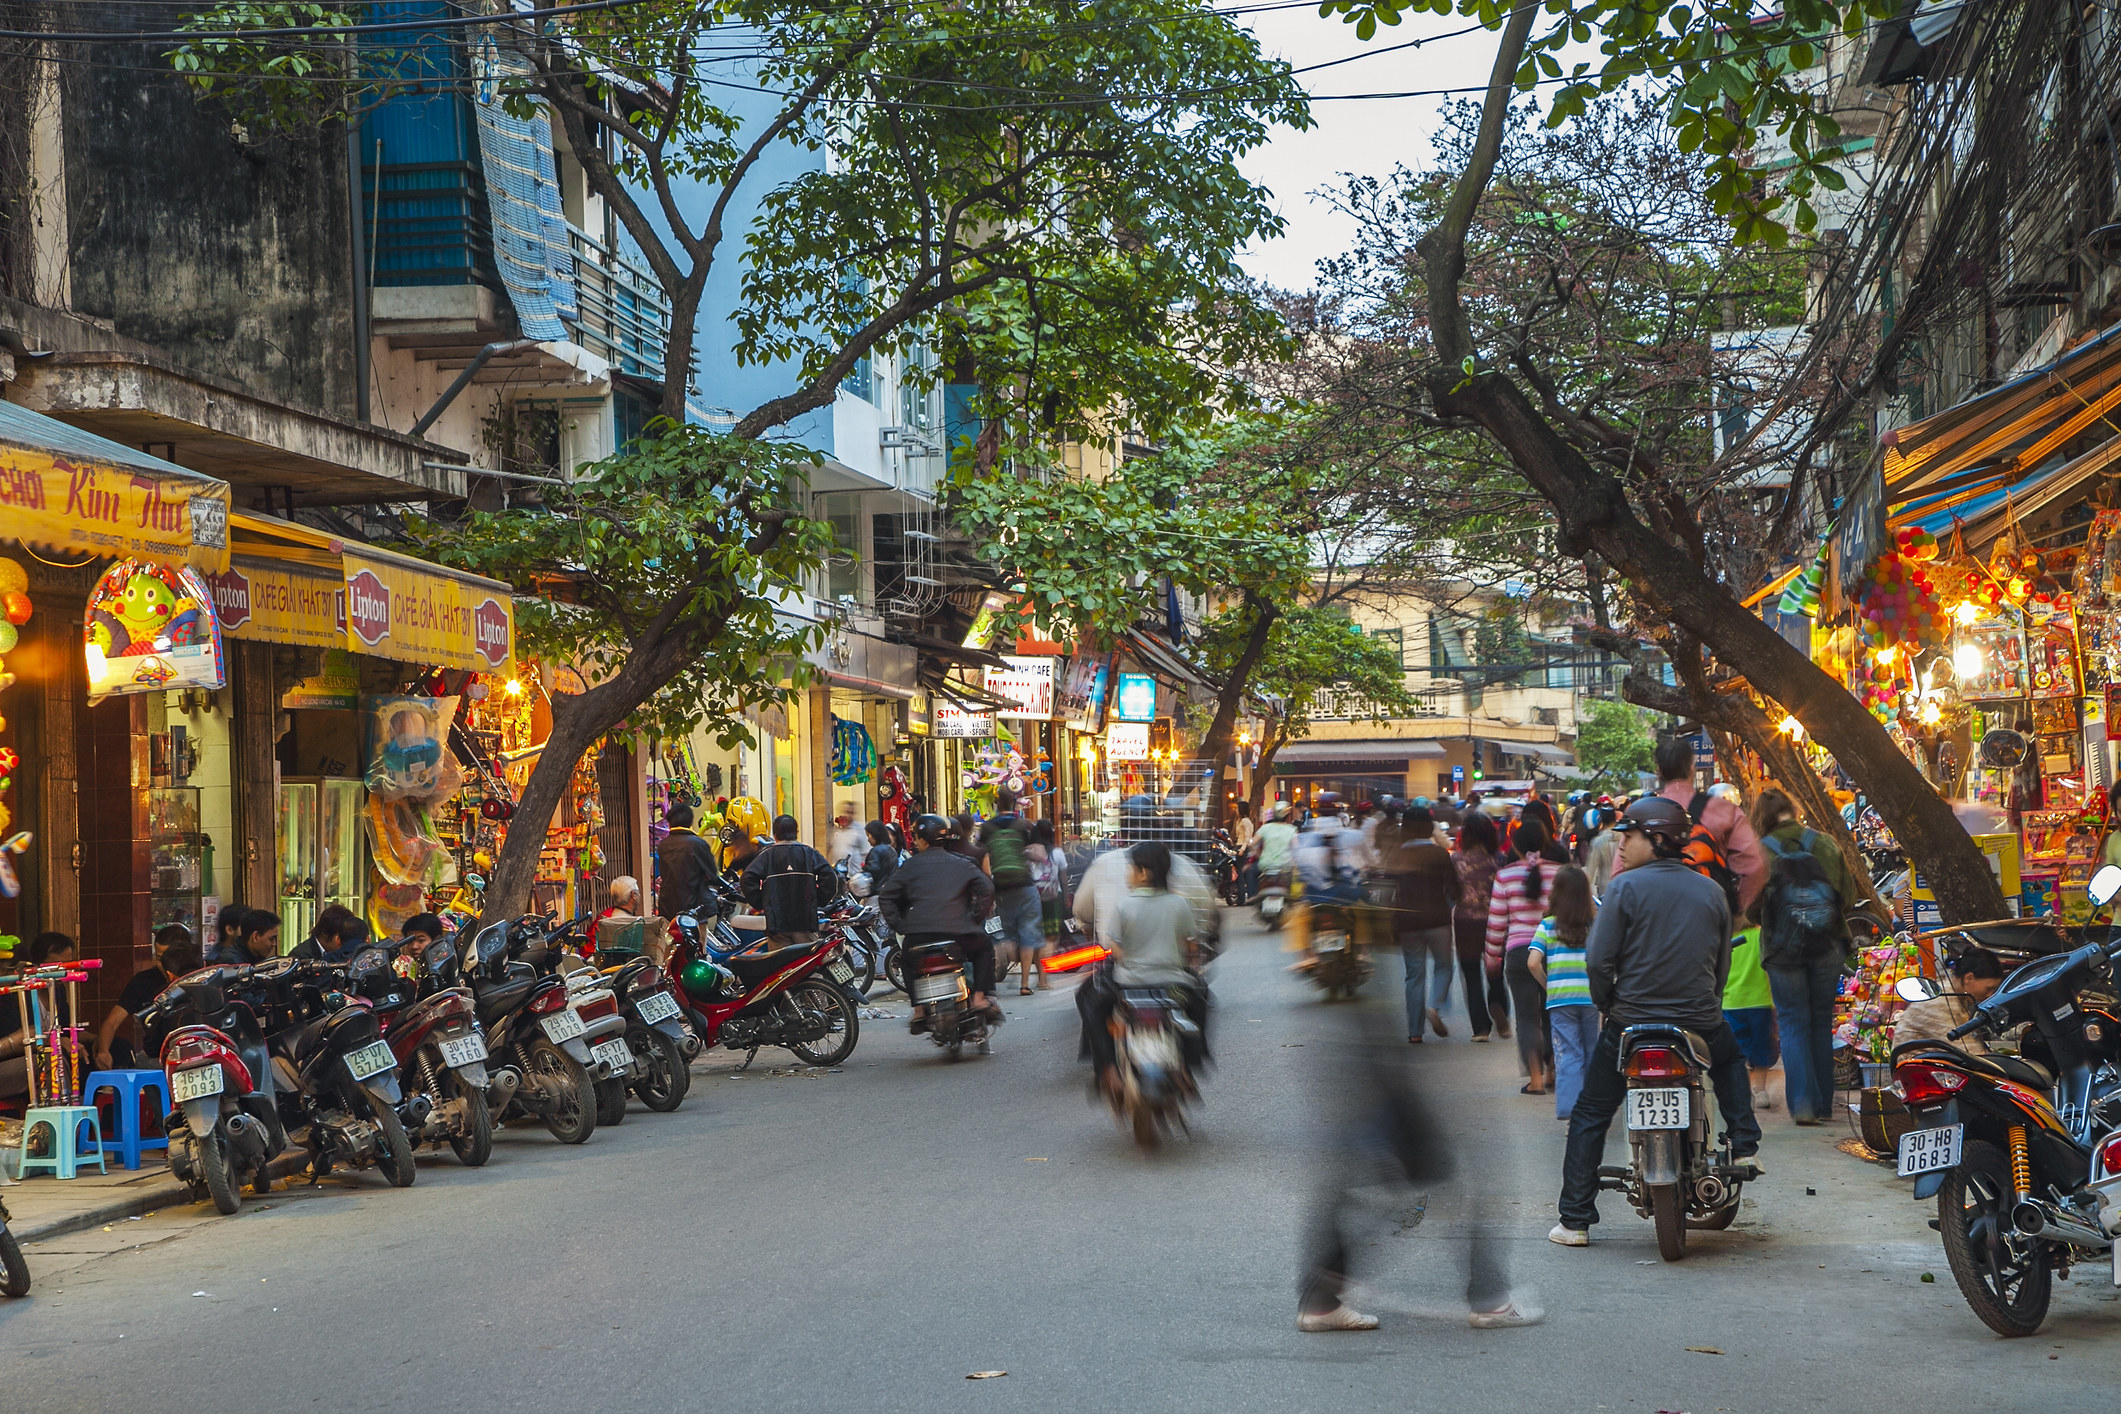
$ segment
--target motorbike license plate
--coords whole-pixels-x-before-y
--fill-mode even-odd
[[[1003,922],[998,916],[991,916],[984,921],[984,931],[991,935],[1000,936],[1003,931]]]
[[[835,961],[827,967],[828,974],[836,981],[843,984],[851,982],[854,976],[852,968],[843,961]]]
[[[1180,1060],[1176,1038],[1168,1031],[1133,1030],[1128,1034],[1127,1045],[1129,1056],[1140,1063],[1159,1065],[1168,1068],[1175,1068]]]
[[[657,992],[644,997],[637,1006],[643,1023],[654,1025],[678,1015],[680,1008],[676,1000],[666,992]]]
[[[438,1044],[445,1066],[455,1068],[483,1061],[489,1056],[485,1043],[479,1035],[473,1034],[457,1038],[441,1040]]]
[[[939,976],[916,978],[914,982],[914,999],[918,1002],[932,1002],[956,997],[959,987],[959,978],[944,975]]]
[[[1336,952],[1348,949],[1348,938],[1345,933],[1335,932],[1324,932],[1316,935],[1313,946],[1317,952]]]
[[[344,1061],[355,1080],[364,1081],[391,1069],[395,1066],[395,1059],[388,1045],[378,1040],[349,1053]]]
[[[617,1070],[626,1070],[631,1068],[634,1062],[633,1054],[623,1038],[613,1038],[596,1044],[590,1048],[592,1058]]]
[[[1633,1089],[1627,1092],[1627,1125],[1628,1129],[1673,1130],[1686,1128],[1690,1122],[1690,1097],[1687,1089],[1676,1088]]]
[[[587,1027],[579,1015],[570,1009],[545,1016],[540,1023],[548,1039],[557,1044],[583,1035]]]
[[[172,1078],[172,1095],[175,1102],[180,1103],[222,1093],[224,1086],[223,1068],[218,1064],[176,1072]]]
[[[1956,1167],[1960,1160],[1964,1125],[1953,1125],[1940,1128],[1908,1131],[1901,1136],[1898,1147],[1897,1174],[1903,1177]]]

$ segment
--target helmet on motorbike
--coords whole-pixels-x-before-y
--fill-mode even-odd
[[[951,823],[945,816],[926,812],[915,819],[913,834],[926,844],[933,845],[949,837],[952,831]]]
[[[1619,833],[1642,831],[1655,837],[1682,839],[1691,833],[1692,823],[1687,810],[1663,796],[1647,796],[1631,804],[1614,827]]]
[[[687,993],[695,995],[710,995],[720,989],[725,971],[707,959],[695,958],[684,965],[680,972],[680,984]]]

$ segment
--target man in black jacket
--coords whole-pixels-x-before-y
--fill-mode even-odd
[[[992,882],[980,866],[948,847],[951,825],[942,816],[919,816],[911,837],[912,857],[898,867],[877,895],[884,922],[902,937],[907,955],[917,948],[956,944],[973,970],[971,1005],[998,1017],[1000,1010],[989,1002],[995,967],[993,946],[984,926],[996,896]]]
[[[814,941],[820,929],[818,905],[839,895],[840,879],[833,865],[817,850],[799,841],[800,824],[793,816],[781,815],[773,820],[774,843],[759,851],[744,868],[741,878],[743,896],[765,915],[768,936],[781,947]]]
[[[667,918],[713,905],[720,873],[712,847],[707,840],[693,830],[695,815],[692,807],[681,803],[673,806],[668,813],[669,832],[656,848],[659,877],[659,910]]]

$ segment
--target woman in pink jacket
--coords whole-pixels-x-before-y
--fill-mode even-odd
[[[1491,959],[1499,954],[1516,1014],[1516,1040],[1528,1080],[1521,1092],[1540,1095],[1548,1091],[1551,1074],[1551,1044],[1547,1030],[1544,985],[1529,971],[1528,947],[1546,911],[1547,898],[1557,866],[1568,863],[1566,853],[1555,844],[1540,818],[1521,821],[1511,836],[1518,858],[1496,873],[1488,918],[1486,948]]]

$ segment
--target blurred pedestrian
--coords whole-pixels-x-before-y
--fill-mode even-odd
[[[1381,826],[1377,837],[1391,846],[1380,865],[1391,883],[1393,931],[1405,968],[1404,992],[1409,1044],[1422,1044],[1425,1024],[1440,1038],[1449,1034],[1441,1012],[1449,997],[1453,949],[1453,902],[1458,878],[1450,854],[1435,841],[1433,816],[1424,807],[1406,809],[1395,824]]]
[[[837,808],[825,855],[836,868],[844,866],[850,874],[858,869],[867,850],[866,832],[862,824],[855,823],[856,807],[852,801],[841,801]]]
[[[1529,969],[1544,987],[1548,1027],[1552,1045],[1556,1118],[1566,1121],[1581,1090],[1600,1022],[1590,997],[1585,958],[1586,941],[1597,911],[1585,870],[1573,865],[1557,869],[1549,894],[1547,912],[1527,949]]]
[[[1052,820],[1042,819],[1034,823],[1029,853],[1032,857],[1034,885],[1040,899],[1041,925],[1044,947],[1040,952],[1038,990],[1050,990],[1050,979],[1044,971],[1044,961],[1060,943],[1065,915],[1067,862],[1057,840]]]
[[[1499,954],[1518,1020],[1517,1037],[1518,1048],[1528,1079],[1521,1093],[1546,1094],[1550,1074],[1551,1044],[1548,1037],[1544,987],[1530,970],[1527,949],[1544,915],[1556,865],[1567,863],[1562,853],[1537,818],[1520,822],[1511,835],[1520,858],[1497,871],[1485,939],[1489,957]]]
[[[1018,813],[1016,792],[1005,786],[997,791],[996,813],[983,824],[979,837],[984,864],[996,892],[996,914],[1002,923],[998,942],[1009,949],[1018,973],[1021,995],[1031,992],[1031,972],[1044,945],[1041,902],[1034,879],[1030,855],[1031,835],[1029,823]]]
[[[1762,849],[1774,861],[1759,899],[1759,958],[1769,981],[1785,1074],[1786,1102],[1793,1122],[1816,1126],[1832,1117],[1834,1089],[1832,1043],[1835,1004],[1848,938],[1846,921],[1854,889],[1839,848],[1826,835],[1806,827],[1788,796],[1773,789],[1761,792],[1753,811]]]
[[[1770,983],[1761,964],[1759,948],[1760,929],[1753,925],[1742,930],[1733,938],[1729,973],[1723,995],[1723,1014],[1747,1059],[1754,1108],[1760,1110],[1773,1109],[1772,1087],[1773,1070],[1781,1058]]]
[[[1492,1030],[1508,1040],[1511,1035],[1509,995],[1498,958],[1492,969],[1486,964],[1485,947],[1492,893],[1499,864],[1500,834],[1493,820],[1475,808],[1462,814],[1453,859],[1457,888],[1454,911],[1454,940],[1474,1042],[1487,1041]]]

